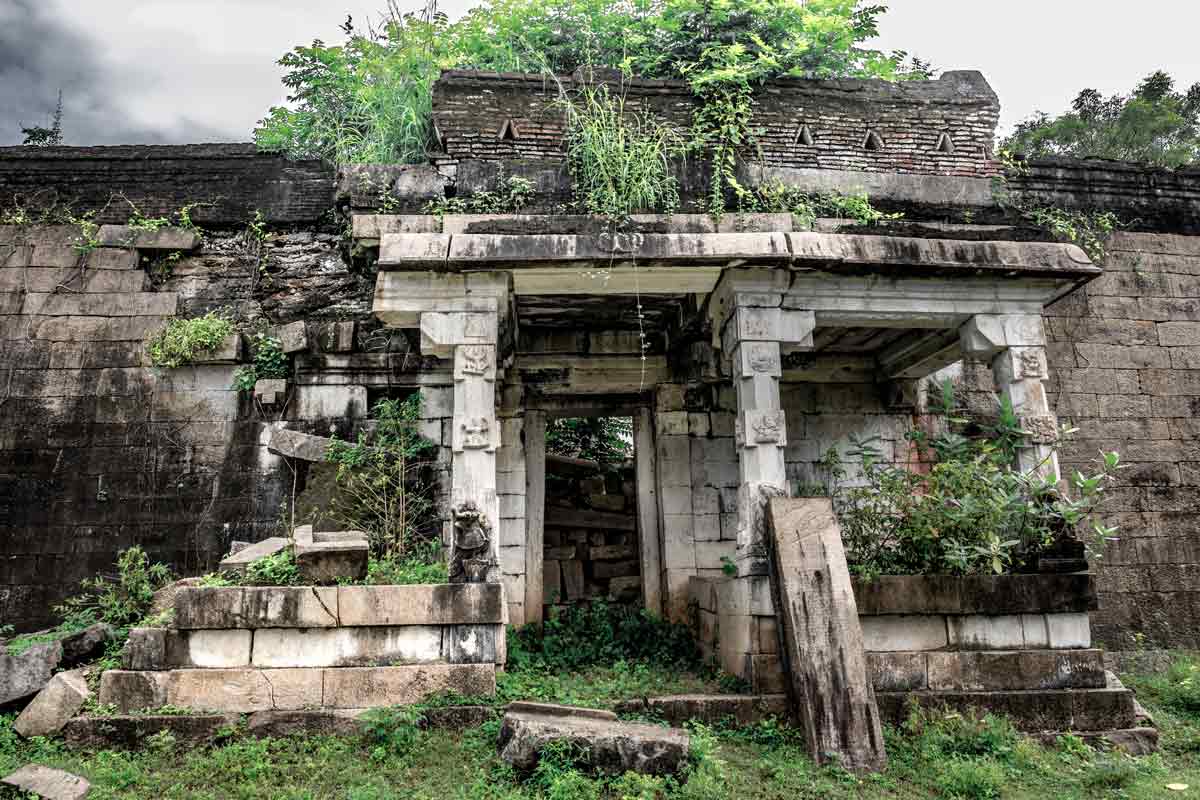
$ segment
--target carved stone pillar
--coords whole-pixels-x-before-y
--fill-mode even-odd
[[[738,408],[735,431],[739,460],[738,523],[736,559],[739,576],[766,575],[769,568],[765,543],[766,505],[769,498],[789,495],[784,455],[787,438],[786,416],[781,407],[779,383],[782,375],[782,355],[784,350],[811,349],[815,321],[812,311],[790,310],[779,308],[782,295],[755,293],[734,295],[734,306],[724,334],[723,348],[731,356]]]
[[[1023,429],[1028,432],[1029,446],[1019,449],[1017,467],[1024,472],[1036,471],[1044,477],[1060,478],[1058,459],[1052,445],[1057,438],[1058,422],[1050,408],[1044,383],[1049,376],[1042,317],[1034,315],[977,315],[965,324],[960,331],[963,355],[990,362],[997,390],[1009,399]]]

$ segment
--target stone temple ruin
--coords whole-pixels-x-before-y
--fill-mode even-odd
[[[441,150],[429,166],[332,168],[286,160],[242,146],[0,149],[0,197],[55,197],[99,212],[98,246],[80,258],[70,226],[1,226],[0,523],[4,528],[0,616],[27,631],[49,624],[51,606],[86,576],[111,570],[116,551],[136,543],[185,574],[213,569],[232,543],[276,536],[279,509],[321,497],[329,440],[362,430],[375,400],[421,390],[423,433],[433,442],[452,584],[436,586],[195,587],[177,593],[171,628],[135,630],[122,669],[105,673],[99,699],[127,711],[170,704],[230,713],[367,707],[416,701],[439,689],[488,694],[506,658],[504,626],[540,623],[549,604],[599,594],[631,596],[649,611],[692,624],[705,651],[760,698],[791,692],[812,737],[839,728],[851,764],[876,764],[879,722],[899,719],[908,700],[1005,710],[1031,730],[1101,732],[1139,727],[1133,695],[1107,676],[1104,651],[1129,649],[1136,634],[1155,647],[1197,646],[1200,461],[1200,173],[1155,171],[1101,162],[1034,162],[1003,189],[1066,208],[1112,210],[1131,222],[1112,238],[1103,268],[1077,247],[1014,223],[996,199],[1000,169],[992,153],[999,101],[978,72],[951,72],[932,82],[780,81],[766,87],[756,111],[763,156],[743,178],[822,190],[866,190],[876,205],[905,215],[870,226],[834,218],[803,228],[789,214],[639,215],[617,231],[594,218],[560,213],[571,192],[562,149],[564,125],[541,76],[447,71],[435,86],[434,113]],[[1020,465],[1067,470],[1113,448],[1134,466],[1111,491],[1104,513],[1123,533],[1094,573],[1074,556],[1045,560],[1041,573],[987,577],[889,576],[850,582],[828,500],[787,499],[821,479],[821,455],[855,435],[877,437],[888,460],[910,458],[903,432],[926,412],[923,380],[948,369],[970,390],[1007,396],[1031,436]],[[547,504],[546,425],[559,416],[622,416],[634,421],[629,488],[582,510]],[[289,358],[289,376],[246,393],[230,388],[245,351],[239,335],[195,365],[152,371],[142,341],[172,316],[193,317],[220,307],[273,326]],[[521,214],[422,214],[427,202],[495,189],[510,175],[527,177],[535,191]],[[625,88],[629,106],[686,125],[691,94],[681,84],[633,80]],[[192,204],[205,232],[122,228],[129,210],[108,201],[115,190],[149,216]],[[702,165],[680,169],[686,212],[707,183]],[[1048,451],[1059,420],[1081,429],[1066,451]],[[257,210],[273,231],[255,242],[242,229]],[[352,546],[309,528],[305,547]],[[649,699],[670,719],[679,704]]]

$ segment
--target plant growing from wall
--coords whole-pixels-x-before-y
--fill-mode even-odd
[[[844,194],[836,192],[811,192],[785,185],[778,181],[767,181],[745,192],[739,200],[739,210],[745,212],[774,213],[791,213],[800,227],[811,227],[818,217],[836,217],[852,219],[863,225],[872,225],[885,220],[902,219],[903,213],[886,213],[874,207],[865,191]]]
[[[528,179],[518,176],[507,176],[498,191],[484,190],[462,197],[443,198],[426,204],[422,213],[435,215],[440,218],[446,214],[507,214],[516,212],[526,205],[534,194],[534,186]]]
[[[566,112],[568,164],[577,205],[584,211],[620,222],[637,212],[674,212],[679,204],[678,182],[672,173],[672,159],[683,153],[683,139],[672,127],[644,113],[626,112],[623,96],[612,96],[607,86],[585,86],[576,98],[560,92],[560,104]]]
[[[1056,476],[1043,477],[1036,468],[1024,472],[1013,466],[1018,449],[1026,445],[1027,437],[1009,403],[1000,401],[996,420],[984,423],[957,416],[952,387],[943,393],[951,429],[932,437],[919,430],[910,431],[907,438],[933,466],[926,473],[884,460],[874,440],[851,439],[850,457],[861,461],[861,472],[851,481],[837,450],[831,450],[823,461],[833,480],[835,503],[852,569],[860,575],[1002,573],[1035,566],[1038,555],[1064,536],[1074,536],[1079,527],[1090,521],[1093,534],[1086,539],[1092,557],[1099,558],[1105,541],[1115,535],[1115,529],[1105,526],[1093,515],[1114,473],[1122,467],[1117,453],[1101,453],[1094,472],[1087,476],[1077,470],[1068,478],[1073,498],[1060,493]],[[981,432],[970,438],[952,429],[971,424]]]
[[[157,367],[176,368],[190,364],[203,355],[218,348],[234,330],[234,324],[223,312],[211,311],[200,317],[187,319],[174,318],[148,340],[147,348],[152,364]]]
[[[290,376],[290,363],[287,355],[283,350],[281,341],[260,330],[250,339],[253,361],[251,365],[239,367],[234,376],[234,387],[242,391],[252,391],[259,379],[286,378]]]
[[[371,410],[375,424],[372,432],[361,432],[354,443],[335,440],[327,452],[326,460],[337,465],[336,480],[338,491],[329,510],[332,517],[346,528],[367,531],[374,554],[383,559],[402,559],[414,556],[428,541],[435,511],[432,495],[433,487],[428,475],[423,475],[434,445],[420,434],[421,394],[415,393],[404,400],[387,399],[377,402]]]

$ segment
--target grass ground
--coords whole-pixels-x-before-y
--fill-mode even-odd
[[[238,798],[376,800],[511,800],[518,798],[553,800],[666,800],[861,798],[1147,798],[1200,796],[1200,663],[1183,661],[1165,676],[1127,676],[1161,728],[1163,752],[1143,759],[1092,750],[1070,736],[1047,748],[1017,734],[1004,718],[925,717],[886,733],[890,764],[883,773],[860,779],[835,768],[817,768],[804,754],[794,731],[771,722],[747,729],[696,729],[694,763],[686,785],[632,775],[602,782],[574,771],[565,755],[546,759],[535,775],[520,779],[494,756],[498,721],[464,733],[418,731],[403,714],[381,714],[368,734],[358,739],[315,736],[260,740],[236,735],[220,746],[191,750],[177,746],[167,734],[154,738],[142,752],[72,752],[53,740],[22,741],[11,730],[11,718],[0,718],[0,775],[30,761],[55,766],[86,776],[94,784],[90,799]],[[502,676],[499,700],[534,698],[602,707],[624,698],[672,692],[715,691],[717,686],[703,677],[652,666],[621,664],[564,674],[531,670]],[[1187,784],[1182,792],[1167,786]]]

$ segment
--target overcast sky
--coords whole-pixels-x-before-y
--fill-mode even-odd
[[[20,125],[46,125],[60,87],[64,94],[64,129],[68,144],[163,143],[249,140],[255,121],[284,97],[275,60],[294,45],[317,39],[340,41],[338,26],[350,12],[358,21],[373,17],[383,0],[0,0],[0,144],[20,143]],[[1168,70],[1184,87],[1200,79],[1200,56],[1195,37],[1200,25],[1200,4],[1178,0],[1144,0],[1132,5],[1103,0],[891,0],[876,47],[906,49],[942,69],[981,69],[1002,100],[1002,129],[1038,110],[1060,112],[1085,85],[1108,93],[1128,91],[1140,78],[1158,68]],[[455,17],[471,5],[472,0],[442,0],[441,8]]]

